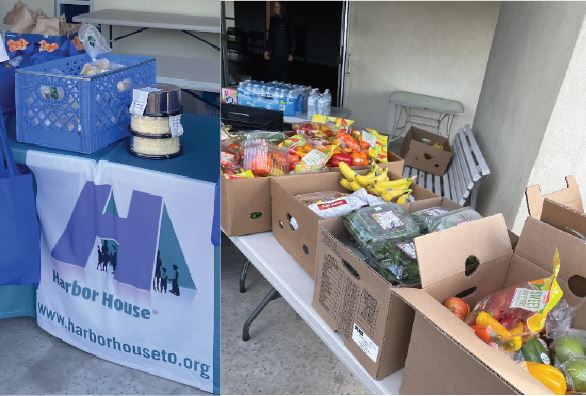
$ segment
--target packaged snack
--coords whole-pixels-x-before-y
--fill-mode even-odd
[[[439,216],[432,220],[428,228],[430,233],[439,231],[453,227],[459,225],[472,221],[481,219],[482,217],[479,213],[468,207],[463,208],[455,210]]]
[[[349,194],[337,191],[326,191],[322,192],[317,192],[304,194],[296,196],[301,202],[307,206],[316,203],[333,200],[342,197],[349,195]]]
[[[276,146],[271,144],[267,141],[262,139],[250,139],[243,142],[243,168],[246,170],[251,170],[255,176],[280,176],[289,172],[290,163],[290,159],[286,151],[280,149]]]
[[[308,208],[322,218],[328,218],[339,217],[344,215],[369,204],[368,195],[365,189],[361,189],[351,194],[325,201],[320,201],[309,204]]]
[[[522,348],[525,341],[538,335],[544,328],[548,313],[555,307],[562,297],[563,293],[557,281],[560,263],[558,250],[556,248],[553,259],[553,272],[550,277],[536,280],[512,286],[492,294],[481,300],[467,317],[466,322],[481,329],[488,335],[485,341],[494,344],[501,349],[508,352],[517,352]]]
[[[367,128],[364,130],[360,131],[361,142],[365,142],[368,143],[368,156],[376,161],[383,163],[388,162],[388,153],[387,149],[388,143],[388,136],[380,134],[374,129]]]
[[[363,251],[373,257],[379,262],[394,259],[396,254],[396,244],[407,239],[412,239],[421,234],[419,224],[402,208],[398,205],[393,203],[386,204],[361,208],[344,216],[343,218],[344,224],[349,232],[358,243]]]
[[[231,138],[221,142],[221,154],[220,152],[221,170],[226,174],[234,174],[239,173],[242,166],[242,150],[241,145],[239,139],[235,138]]]

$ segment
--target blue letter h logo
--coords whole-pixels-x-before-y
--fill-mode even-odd
[[[96,238],[115,240],[119,244],[116,269],[114,277],[117,281],[131,285],[144,290],[150,290],[152,281],[153,269],[157,255],[159,228],[162,206],[162,198],[157,196],[133,190],[127,218],[120,218],[108,213],[104,213],[112,189],[110,185],[96,185],[92,182],[87,182],[82,190],[65,231],[51,253],[52,257],[59,261],[84,268],[93,250]]]

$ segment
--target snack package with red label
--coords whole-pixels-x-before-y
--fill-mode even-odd
[[[563,293],[557,281],[560,263],[559,253],[556,248],[553,259],[553,272],[550,277],[518,284],[489,295],[480,301],[466,318],[466,322],[474,328],[477,334],[486,334],[481,338],[487,343],[507,352],[515,352],[520,350],[525,342],[541,332],[544,328],[547,316],[551,310],[555,307],[562,297]]]
[[[255,176],[281,176],[289,173],[290,165],[291,160],[286,150],[281,149],[274,145],[263,139],[248,139],[243,144],[243,166],[244,170],[251,170]]]
[[[349,195],[336,198],[331,200],[314,202],[308,205],[308,208],[318,215],[321,218],[326,218],[339,217],[364,206],[369,205],[368,192],[363,188]]]

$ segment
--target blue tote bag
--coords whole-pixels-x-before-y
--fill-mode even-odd
[[[39,282],[40,276],[40,229],[37,217],[32,174],[22,174],[18,171],[9,146],[3,119],[0,111],[0,285],[14,285],[35,284]]]

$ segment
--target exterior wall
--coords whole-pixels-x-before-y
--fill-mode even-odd
[[[508,226],[512,227],[520,205],[524,200],[524,193],[562,85],[586,11],[586,3],[568,2],[503,2],[476,112],[473,129],[492,172],[480,191],[478,206],[479,211],[486,215],[502,212],[505,216]],[[558,149],[554,154],[561,162],[566,154]]]
[[[586,127],[586,77],[586,70],[584,66],[586,62],[586,23],[583,23],[576,45],[563,81],[540,148],[527,185],[540,184],[543,193],[549,193],[565,187],[564,176],[569,175],[574,175],[580,185],[582,196],[586,198],[586,136],[584,132]],[[524,199],[519,206],[513,229],[519,233],[528,214]]]
[[[474,117],[499,12],[500,2],[375,2],[361,1],[351,3],[349,34],[350,65],[344,105],[352,110],[352,118],[361,124],[387,133],[390,129],[395,118],[389,100],[390,92],[397,90],[402,90],[459,100],[464,104],[465,114],[455,119],[454,130],[467,123],[472,123]]]

